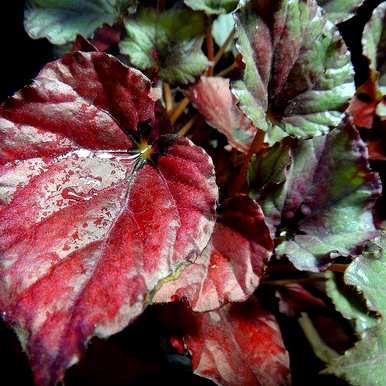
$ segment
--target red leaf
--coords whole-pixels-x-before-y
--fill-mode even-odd
[[[231,94],[229,83],[229,79],[218,77],[208,77],[202,76],[198,82],[187,90],[186,94],[198,110],[205,118],[210,125],[218,130],[226,136],[231,146],[242,152],[248,152],[250,146],[256,133],[256,128],[253,127],[252,123],[240,109],[236,106],[236,98]]]
[[[204,251],[194,264],[190,265],[182,271],[179,277],[173,281],[167,281],[155,295],[152,300],[159,303],[174,301],[182,297],[187,299],[194,311],[206,311],[215,309],[228,302],[237,302],[244,301],[254,292],[260,281],[273,248],[273,243],[267,226],[264,221],[264,216],[259,206],[247,196],[240,195],[228,200],[224,205],[223,212],[219,218],[211,238]]]
[[[284,286],[280,286],[276,292],[276,296],[279,301],[279,308],[280,312],[290,317],[297,317],[303,312],[309,312],[313,310],[316,312],[321,312],[327,309],[327,307],[323,300],[315,296],[307,290],[302,286],[296,283],[292,283]]]
[[[199,255],[207,243],[213,228],[217,195],[212,162],[206,153],[186,139],[163,135],[151,144],[142,143],[137,151],[125,132],[139,137],[141,124],[154,122],[154,102],[151,97],[150,82],[138,71],[129,68],[104,53],[82,53],[76,52],[46,66],[31,86],[25,88],[0,107],[0,221],[2,225],[0,236],[0,303],[4,318],[15,326],[21,342],[29,355],[37,385],[53,385],[63,376],[64,370],[78,360],[90,336],[106,337],[122,329],[144,310],[147,293],[155,288],[158,281],[169,275],[183,262]]]
[[[217,384],[223,386],[281,386],[290,385],[289,356],[283,343],[279,327],[273,315],[260,306],[255,298],[251,298],[247,302],[228,305],[220,309],[204,313],[189,312],[187,308],[182,309],[181,315],[174,311],[170,316],[172,325],[181,331],[186,345],[192,356],[192,366],[195,373],[203,377],[211,379]]]

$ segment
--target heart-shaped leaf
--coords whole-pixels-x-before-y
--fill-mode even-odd
[[[283,144],[261,154],[252,162],[249,175],[253,195],[261,204],[266,217],[270,222],[277,235],[284,239],[276,248],[277,255],[287,255],[297,269],[315,271],[322,269],[329,261],[332,252],[347,256],[355,247],[376,235],[371,209],[381,190],[381,184],[377,175],[369,170],[365,145],[361,140],[357,131],[348,124],[327,135],[297,142],[293,144]],[[271,173],[264,181],[258,167],[262,158],[273,165]],[[273,157],[266,155],[274,151]],[[268,183],[269,189],[263,189]],[[292,159],[290,166],[287,162]]]
[[[127,35],[120,45],[121,53],[129,56],[131,63],[142,70],[151,70],[157,73],[160,78],[171,83],[189,83],[206,68],[209,63],[201,48],[205,31],[205,19],[202,14],[185,9],[173,9],[158,14],[153,8],[142,8],[135,17],[126,19],[125,24]]]
[[[35,39],[46,37],[52,44],[61,45],[75,40],[76,36],[80,34],[86,37],[91,37],[94,31],[105,23],[110,25],[114,24],[119,16],[131,6],[136,4],[136,0],[33,0],[28,0],[26,5],[24,25],[26,30],[31,37]]]
[[[376,325],[367,325],[368,329],[364,331],[362,338],[353,348],[347,351],[330,364],[326,371],[334,374],[343,378],[355,386],[370,385],[386,385],[385,370],[384,364],[386,359],[386,303],[384,297],[379,295],[385,293],[386,289],[385,285],[386,271],[386,238],[384,234],[383,236],[369,243],[366,251],[352,262],[345,272],[344,277],[346,284],[353,287],[365,296],[369,309],[377,312],[381,317]]]
[[[259,206],[247,196],[239,195],[226,201],[211,238],[208,244],[201,255],[194,263],[183,270],[177,278],[168,278],[154,295],[152,301],[160,303],[174,301],[180,298],[187,299],[193,310],[201,312],[216,309],[225,303],[245,301],[255,290],[260,281],[273,248],[273,243],[268,228],[265,223],[263,214]]]
[[[199,81],[185,92],[193,104],[205,118],[209,125],[217,129],[226,136],[230,145],[243,152],[248,152],[250,146],[256,133],[256,129],[253,126],[251,121],[240,110],[236,105],[236,101],[230,90],[229,83],[229,79],[217,77],[208,77],[202,76]]]
[[[227,305],[217,310],[204,313],[189,312],[186,306],[169,313],[168,325],[180,331],[184,342],[192,357],[192,366],[195,373],[201,376],[213,380],[217,385],[226,386],[282,386],[290,384],[289,357],[283,342],[278,324],[273,315],[262,307],[254,297],[245,302]]]
[[[299,0],[293,1],[282,0],[274,2],[251,2],[238,16],[238,47],[245,65],[243,80],[233,82],[232,91],[239,101],[239,106],[253,122],[254,126],[266,132],[266,142],[273,143],[288,135],[300,138],[308,138],[324,134],[340,123],[345,105],[354,92],[352,69],[348,52],[338,32],[326,19],[314,0]]]
[[[102,53],[85,53],[75,52],[45,67],[32,84],[8,100],[0,109],[0,221],[2,225],[0,243],[1,310],[7,322],[12,323],[30,359],[37,385],[53,385],[62,377],[66,368],[77,362],[91,336],[107,337],[123,328],[144,310],[147,294],[155,288],[158,282],[173,272],[181,264],[193,259],[200,254],[210,238],[214,224],[217,193],[212,162],[202,149],[193,145],[189,140],[165,135],[146,143],[146,136],[140,136],[148,125],[153,125],[155,108],[149,80],[136,70],[128,68],[112,57]]]

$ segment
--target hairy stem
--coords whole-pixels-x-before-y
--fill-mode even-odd
[[[163,96],[166,110],[168,113],[173,110],[173,100],[171,91],[169,83],[168,83],[164,81],[163,84]]]

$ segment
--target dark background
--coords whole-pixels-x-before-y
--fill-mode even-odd
[[[149,309],[137,321],[122,332],[105,341],[93,339],[84,358],[79,364],[68,371],[64,382],[66,386],[125,386],[174,385],[196,386],[213,385],[210,381],[191,375],[188,357],[178,356],[163,340],[164,329],[156,319],[156,309]],[[1,41],[0,62],[0,101],[32,81],[42,67],[53,58],[51,46],[46,40],[31,40],[25,32],[23,25],[23,14],[24,0],[11,0],[2,5],[0,16],[0,37]],[[311,349],[295,321],[281,317],[280,322],[286,325],[283,331],[285,341],[290,350],[294,385],[342,385],[343,383],[331,377],[323,377],[316,375],[324,366],[314,357]],[[0,386],[14,385],[33,386],[33,380],[26,356],[22,351],[16,337],[10,328],[0,322]],[[362,8],[358,16],[340,28],[351,50],[356,71],[357,84],[363,83],[367,76],[368,63],[361,55],[360,36],[364,25],[371,15],[372,10],[382,0],[369,0]]]

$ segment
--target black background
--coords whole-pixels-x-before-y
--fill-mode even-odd
[[[170,385],[213,385],[210,381],[194,376],[190,372],[187,358],[174,356],[173,350],[165,349],[162,338],[164,331],[155,316],[155,310],[149,309],[139,320],[122,332],[104,341],[93,339],[84,358],[79,364],[68,371],[64,382],[66,386],[129,386]],[[22,0],[2,1],[0,13],[0,100],[3,101],[6,97],[32,81],[42,67],[53,58],[51,46],[46,40],[31,40],[25,32],[23,25],[23,9],[24,5]],[[331,378],[317,376],[318,372],[323,366],[313,355],[311,349],[295,321],[291,321],[281,317],[281,323],[285,323],[284,336],[287,345],[290,349],[294,381],[295,385],[336,385],[344,383]],[[12,330],[0,322],[0,386],[14,385],[33,386],[32,375],[25,354],[21,351],[20,346]],[[368,63],[361,55],[360,37],[362,28],[370,16],[373,8],[382,1],[367,1],[358,16],[340,28],[352,52],[356,75],[357,85],[366,80]]]

